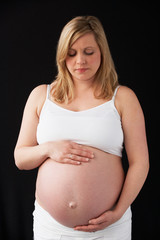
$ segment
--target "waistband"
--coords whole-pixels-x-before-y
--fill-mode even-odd
[[[35,201],[35,209],[33,213],[34,219],[34,231],[38,231],[40,235],[48,236],[56,234],[63,234],[68,236],[83,237],[85,238],[90,237],[96,237],[96,236],[100,237],[106,235],[109,237],[113,235],[113,231],[118,234],[118,238],[121,234],[121,231],[123,231],[123,229],[122,225],[131,220],[131,208],[129,207],[124,214],[118,221],[104,229],[94,232],[89,232],[77,231],[72,228],[67,227],[61,224],[54,219],[46,210],[41,207],[37,201]]]

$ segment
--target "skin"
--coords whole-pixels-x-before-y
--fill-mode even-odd
[[[124,142],[129,164],[128,170],[119,199],[114,209],[105,212],[97,218],[89,220],[88,224],[83,226],[76,226],[75,230],[91,232],[103,229],[120,219],[127,209],[135,199],[139,193],[146,179],[149,168],[149,161],[144,118],[142,110],[138,100],[134,92],[127,87],[121,86],[116,94],[115,105],[121,117],[122,125],[124,133]],[[26,104],[25,108],[20,132],[14,153],[16,165],[20,169],[32,169],[38,167],[49,158],[56,162],[75,165],[80,164],[84,164],[89,157],[90,160],[94,159],[94,152],[84,146],[79,145],[75,143],[62,141],[63,142],[51,142],[37,145],[36,135],[36,131],[41,110],[45,100],[46,90],[46,85],[41,85],[34,89],[30,95]],[[72,76],[75,87],[75,99],[66,106],[65,104],[61,104],[61,106],[72,111],[81,111],[100,105],[106,101],[103,99],[95,99],[92,88],[95,74],[99,68],[101,56],[98,46],[92,34],[86,34],[80,38],[71,46],[66,61],[66,65]],[[72,159],[69,158],[71,152],[72,154]]]
[[[95,156],[87,162],[84,162],[77,166],[69,164],[61,164],[57,163],[51,159],[49,159],[39,168],[36,186],[36,199],[41,206],[55,219],[60,223],[68,227],[72,228],[78,225],[86,225],[90,219],[96,216],[99,216],[107,210],[111,209],[116,202],[121,191],[124,179],[124,174],[120,157],[109,154],[100,150],[85,146],[89,149],[93,151]],[[50,200],[54,198],[54,201]]]
[[[101,54],[98,46],[94,38],[93,34],[86,34],[80,38],[73,44],[69,50],[68,55],[66,59],[66,65],[69,71],[70,72],[75,83],[82,81],[86,84],[86,82],[92,83],[94,79],[94,75],[95,75],[100,65],[101,61]]]

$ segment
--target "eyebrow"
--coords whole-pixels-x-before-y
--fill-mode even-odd
[[[84,48],[84,50],[87,49],[91,48],[94,49],[96,48],[92,46],[88,46]],[[77,50],[71,47],[71,48],[68,49],[70,50]]]

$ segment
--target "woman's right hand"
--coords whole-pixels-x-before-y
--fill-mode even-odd
[[[79,165],[80,164],[83,162],[87,162],[91,159],[94,158],[94,154],[84,146],[80,144],[71,141],[65,140],[61,140],[63,141],[47,142],[48,158],[52,159],[57,162],[67,164]]]

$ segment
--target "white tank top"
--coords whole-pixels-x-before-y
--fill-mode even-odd
[[[49,97],[50,93],[50,84],[47,87],[47,96],[41,112],[37,129],[37,140],[38,144],[50,141],[69,140],[76,142],[80,144],[87,145],[121,157],[123,148],[123,133],[120,116],[115,106],[114,102],[117,90],[119,86],[115,89],[114,95],[111,100],[90,109],[76,112],[64,108],[51,101]]]

